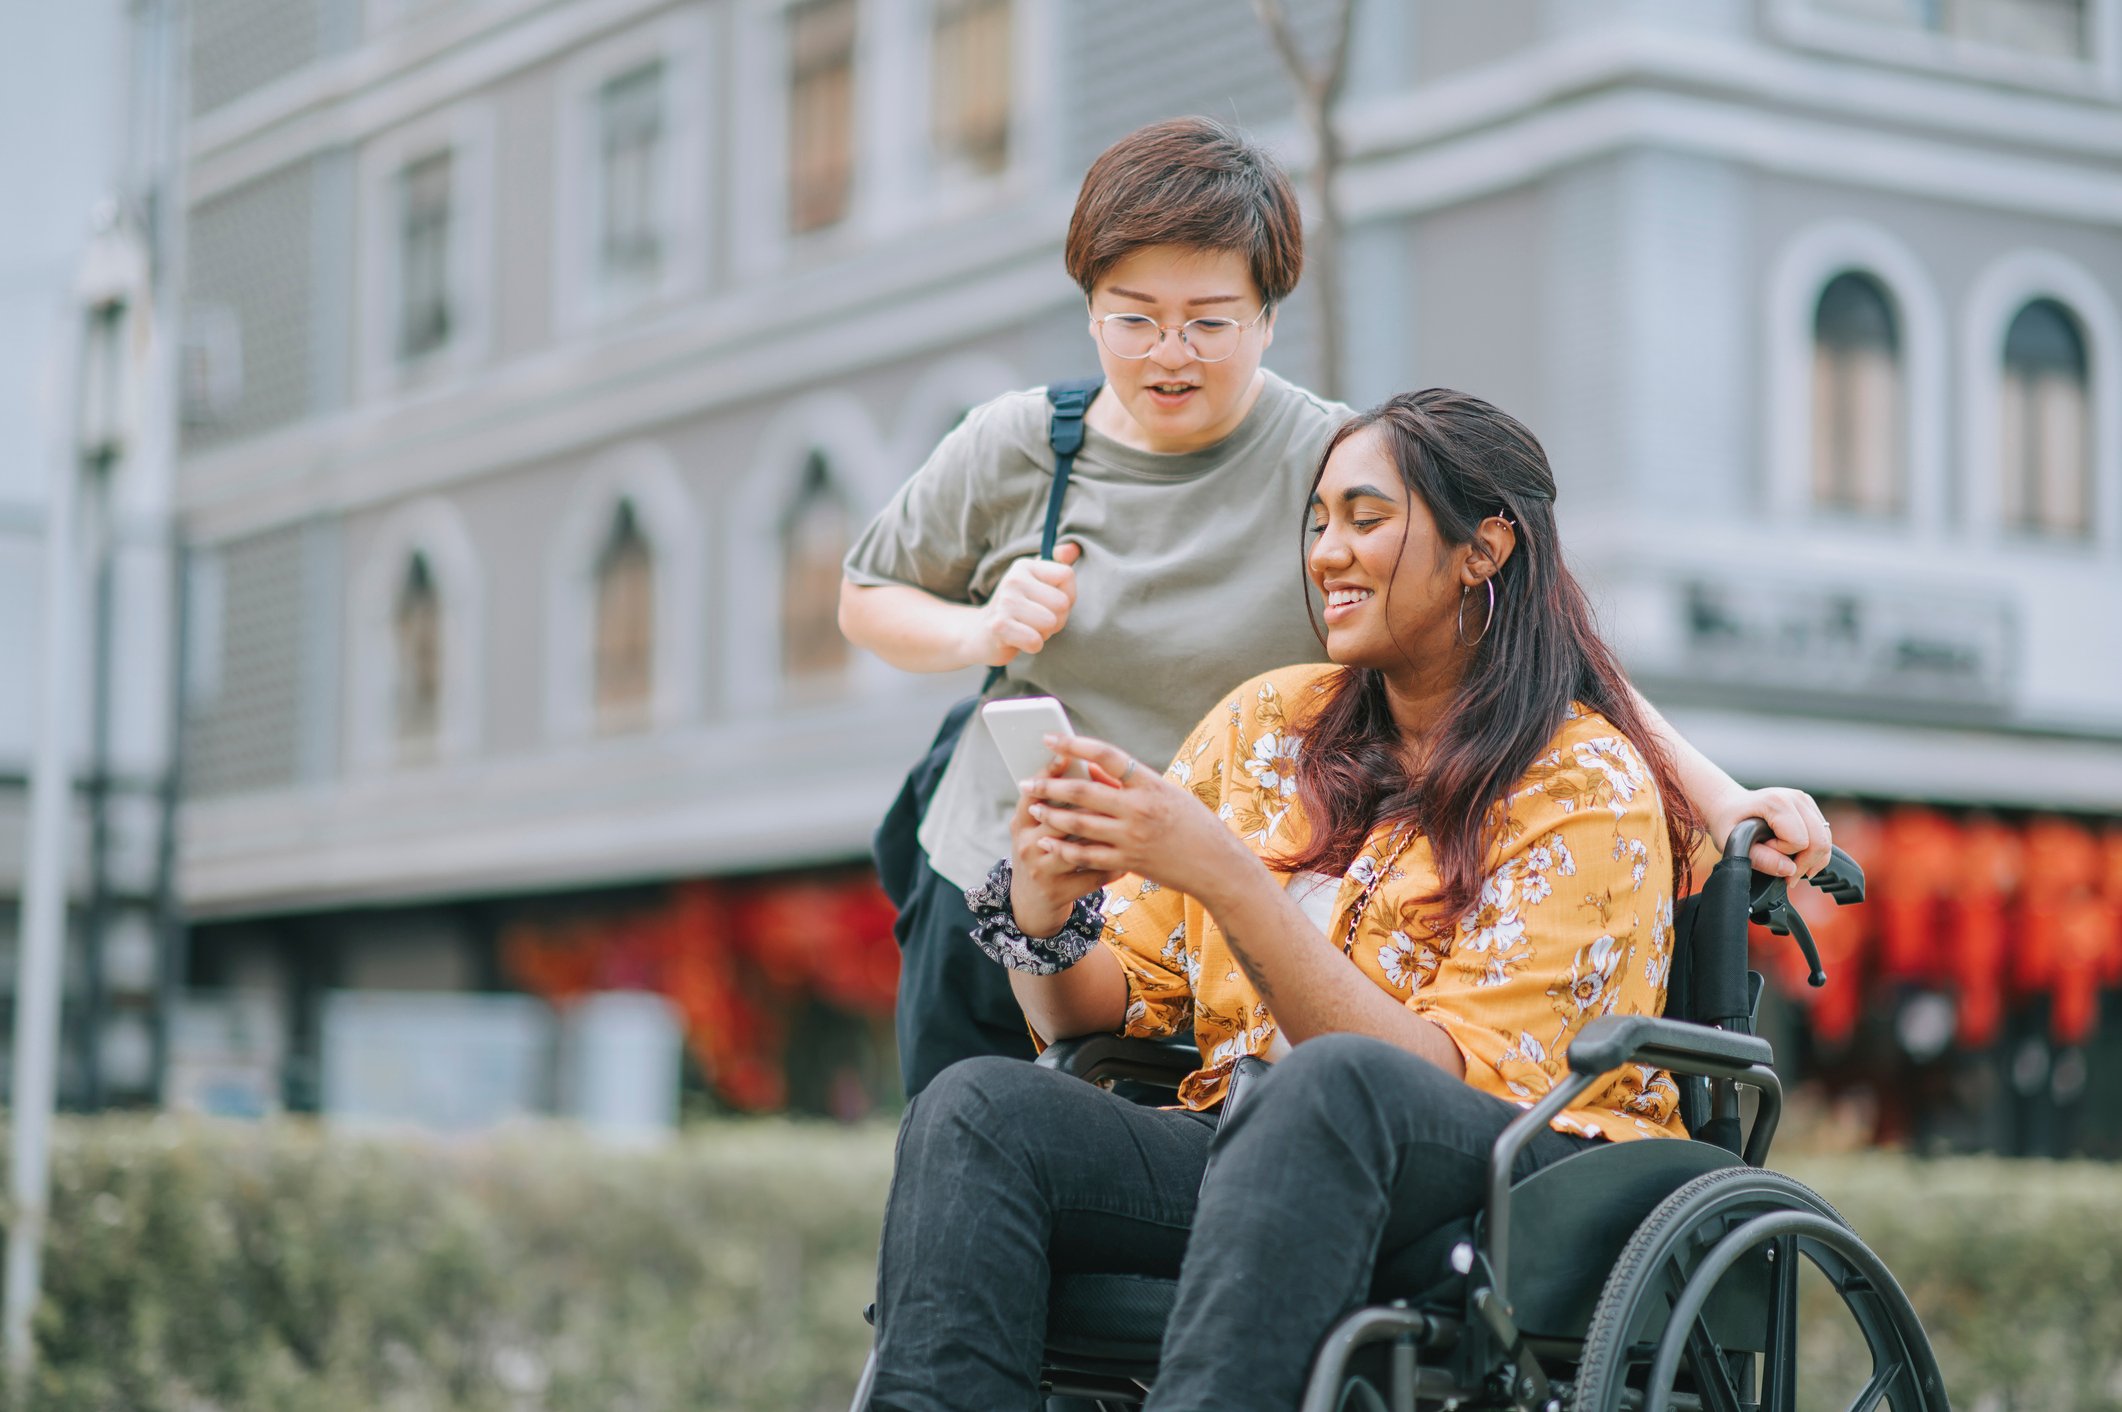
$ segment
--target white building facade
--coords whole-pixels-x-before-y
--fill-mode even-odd
[[[1246,5],[1218,0],[195,0],[189,73],[187,415],[177,497],[196,569],[181,879],[201,981],[277,994],[299,1055],[318,987],[510,984],[509,919],[544,898],[855,863],[898,778],[963,682],[906,679],[843,647],[830,630],[835,554],[969,404],[1092,366],[1059,246],[1077,181],[1101,147],[1146,120],[1194,110],[1232,118],[1304,161],[1285,80]],[[1357,0],[1356,67],[1342,111],[1348,399],[1441,383],[1469,389],[1522,416],[1553,453],[1571,547],[1644,689],[1734,774],[1849,797],[2109,818],[2122,810],[2122,2],[2095,0],[1488,0],[1480,6]],[[1318,289],[1285,308],[1271,363],[1307,377]]]

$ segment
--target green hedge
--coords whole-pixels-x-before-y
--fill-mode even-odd
[[[870,1295],[876,1224],[890,1165],[890,1131],[737,1120],[710,1123],[658,1152],[612,1154],[557,1128],[464,1146],[353,1141],[293,1122],[260,1127],[110,1119],[61,1126],[34,1408],[159,1412],[462,1409],[475,1412],[842,1409],[868,1341],[859,1311]],[[1792,1161],[1791,1170],[1829,1195],[1888,1261],[1928,1321],[1957,1407],[2015,1409],[2122,1408],[2122,1171],[2110,1167],[1862,1157]],[[1808,1368],[1832,1366],[1840,1347],[1825,1331],[1804,1343]]]
[[[612,1154],[558,1129],[464,1147],[352,1142],[294,1122],[258,1128],[156,1122],[69,1124],[58,1143],[36,1409],[160,1412],[236,1409],[619,1412],[629,1409],[844,1409],[868,1339],[860,1311],[871,1295],[877,1221],[891,1163],[889,1133],[767,1122],[714,1124],[661,1152]]]

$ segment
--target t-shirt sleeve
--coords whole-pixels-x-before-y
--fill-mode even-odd
[[[1456,925],[1450,952],[1406,1004],[1444,1030],[1461,1051],[1471,1080],[1484,1069],[1520,1100],[1537,1100],[1567,1072],[1567,1045],[1589,1020],[1607,1014],[1657,1014],[1663,1011],[1672,950],[1670,858],[1662,806],[1648,770],[1628,742],[1615,737],[1566,744],[1539,766],[1510,802],[1501,849],[1475,905]],[[1669,1113],[1670,1079],[1630,1070],[1614,1082],[1632,1092],[1612,1095],[1612,1105],[1651,1114],[1654,1107]]]
[[[991,541],[998,461],[1010,452],[1001,435],[1003,419],[995,402],[976,409],[944,437],[928,458],[863,532],[845,557],[842,570],[849,581],[862,586],[904,585],[918,588],[950,602],[971,602],[970,584]]]

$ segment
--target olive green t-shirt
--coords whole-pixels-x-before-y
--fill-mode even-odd
[[[1324,656],[1309,615],[1302,555],[1310,486],[1326,441],[1350,412],[1266,372],[1264,389],[1240,425],[1220,443],[1193,453],[1141,452],[1089,428],[1065,490],[1058,540],[1080,544],[1076,601],[1065,627],[1035,653],[1015,656],[992,696],[1053,695],[1063,702],[1075,731],[1112,742],[1153,767],[1161,768],[1220,693],[1263,672]],[[958,604],[985,603],[1015,559],[1037,556],[1053,466],[1043,389],[1005,394],[967,414],[862,535],[845,560],[845,573],[857,585],[907,584]],[[925,816],[919,839],[937,871],[964,888],[976,885],[1009,849],[1008,827],[1017,787],[982,723],[970,722]]]

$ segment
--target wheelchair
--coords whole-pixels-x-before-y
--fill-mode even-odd
[[[1602,1017],[1587,1023],[1568,1051],[1570,1076],[1510,1124],[1493,1145],[1484,1210],[1431,1234],[1374,1273],[1373,1304],[1344,1316],[1316,1351],[1301,1412],[1405,1412],[1491,1408],[1531,1412],[1793,1412],[1799,1405],[1798,1295],[1802,1261],[1822,1274],[1870,1352],[1870,1371],[1849,1412],[1942,1412],[1949,1406],[1934,1355],[1911,1304],[1884,1265],[1825,1199],[1789,1177],[1763,1168],[1783,1104],[1770,1044],[1753,1033],[1763,978],[1746,968],[1747,922],[1758,922],[1802,947],[1813,987],[1826,983],[1816,949],[1784,881],[1753,873],[1746,858],[1764,826],[1753,820],[1738,827],[1703,887],[1675,908],[1676,947],[1665,1016]],[[1139,1405],[1153,1380],[1177,1282],[1138,1275],[1057,1275],[1051,1290],[1040,1390],[1113,1408]],[[1519,1150],[1576,1099],[1624,1064],[1651,1064],[1674,1074],[1689,1138],[1593,1145],[1513,1183],[1509,1175]],[[1174,1089],[1199,1060],[1187,1044],[1091,1036],[1055,1043],[1037,1061],[1148,1102]],[[1864,900],[1862,869],[1840,849],[1810,883],[1844,906]],[[1242,1059],[1229,1107],[1259,1059]],[[871,1373],[866,1368],[852,1411],[865,1412]]]

